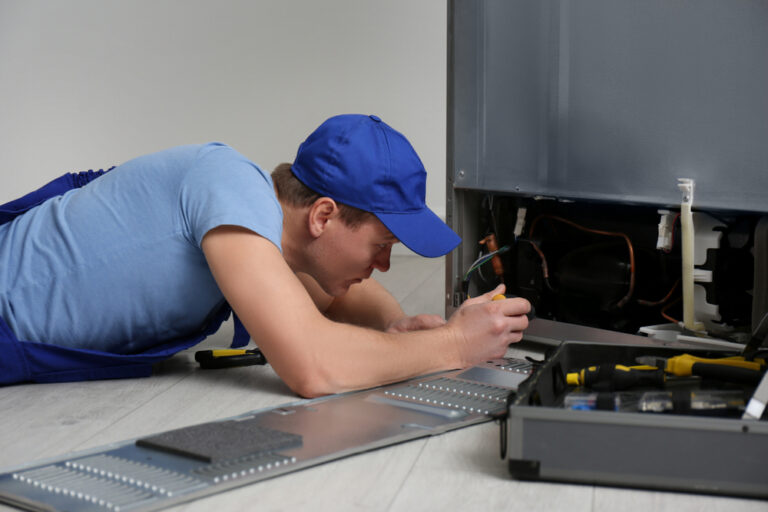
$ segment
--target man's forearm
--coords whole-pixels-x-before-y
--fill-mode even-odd
[[[405,333],[388,333],[346,324],[328,322],[333,325],[319,326],[317,334],[313,336],[313,347],[299,359],[292,359],[285,364],[269,359],[275,370],[295,392],[307,398],[371,387],[396,382],[428,373],[461,367],[456,349],[455,332],[447,327],[425,331],[417,331]]]
[[[301,354],[300,362],[293,359],[288,366],[272,361],[275,369],[297,393],[311,397],[386,384],[433,372],[469,366],[490,359],[503,356],[509,344],[519,341],[528,323],[525,315],[530,309],[529,303],[523,299],[509,299],[496,302],[491,300],[492,296],[503,291],[501,287],[493,291],[467,301],[452,317],[448,324],[431,329],[400,333],[387,333],[336,322],[318,321],[311,327],[313,342],[309,351]]]
[[[340,297],[336,297],[325,312],[326,316],[334,321],[347,323],[379,330],[386,330],[391,324],[405,316],[405,314],[396,299],[379,283],[372,277],[360,283],[352,286],[346,294]]]

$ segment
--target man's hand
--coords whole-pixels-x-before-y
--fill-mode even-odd
[[[474,365],[486,360],[503,357],[509,344],[522,340],[523,331],[528,325],[526,314],[530,311],[531,305],[526,299],[518,298],[493,301],[492,298],[496,295],[504,293],[504,284],[483,295],[466,300],[448,321],[448,326],[453,328],[457,339],[458,358],[462,367]]]
[[[445,325],[446,321],[438,315],[421,314],[414,316],[405,316],[397,319],[389,324],[386,329],[386,332],[396,333],[431,329]]]

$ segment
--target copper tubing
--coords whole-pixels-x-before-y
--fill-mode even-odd
[[[540,219],[545,218],[556,220],[583,231],[606,236],[622,237],[626,242],[628,247],[630,266],[630,279],[629,288],[626,294],[617,304],[618,307],[623,307],[630,299],[634,293],[635,283],[635,259],[633,246],[628,236],[623,233],[598,230],[584,227],[569,220],[557,216],[545,214],[537,217],[532,223],[529,232],[529,238],[533,240],[533,235],[536,225]]]
[[[497,254],[492,257],[491,261],[494,272],[501,282],[504,283],[504,269],[502,261],[499,255]],[[486,245],[489,252],[495,252],[499,249],[496,237],[494,233],[491,233],[478,242],[482,245]]]

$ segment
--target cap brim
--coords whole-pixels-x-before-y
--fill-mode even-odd
[[[428,207],[413,213],[374,213],[396,238],[412,251],[426,257],[437,257],[442,256],[450,252],[461,242],[461,238],[435,214]]]

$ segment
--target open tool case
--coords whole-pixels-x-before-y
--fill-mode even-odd
[[[574,410],[563,405],[566,397],[577,389],[566,382],[568,373],[595,365],[609,366],[618,365],[635,366],[638,357],[670,358],[684,353],[707,358],[719,358],[738,355],[720,350],[699,350],[662,347],[566,342],[560,345],[532,377],[522,384],[509,406],[509,415],[502,427],[502,441],[506,443],[506,458],[512,478],[527,480],[550,480],[760,497],[768,498],[768,420],[741,419],[741,412],[723,416],[705,416],[703,411],[635,412],[608,410]],[[677,392],[719,387],[717,383],[692,378],[668,388]],[[751,386],[745,384],[746,399],[751,396]]]

